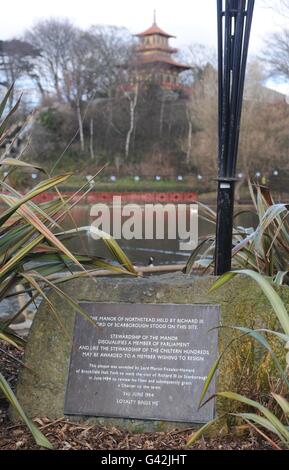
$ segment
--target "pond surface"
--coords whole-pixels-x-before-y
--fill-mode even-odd
[[[162,241],[157,239],[151,240],[132,240],[128,241],[123,239],[117,241],[134,264],[144,266],[148,265],[150,258],[154,257],[154,265],[179,264],[185,264],[191,253],[190,251],[184,251],[180,250],[180,240],[170,240],[168,237],[168,222],[165,217],[165,237]],[[94,240],[89,232],[82,234],[80,239],[68,244],[69,247],[79,252],[104,257],[109,259],[112,257],[101,240]],[[252,208],[248,206],[236,207],[236,214],[240,213],[235,220],[236,226],[251,227],[256,226],[256,216],[251,212]],[[78,227],[87,227],[91,225],[94,219],[90,215],[90,206],[80,206],[73,209],[73,217]],[[203,237],[214,233],[216,229],[214,225],[201,217],[200,213],[198,219],[199,233],[199,237]],[[69,219],[65,221],[66,228],[71,228],[74,226]],[[189,229],[189,210],[188,208],[187,219],[187,226]]]
[[[164,265],[185,264],[191,253],[190,251],[181,251],[180,248],[179,240],[170,240],[167,235],[168,221],[165,217],[165,240],[119,240],[117,241],[135,265],[144,266],[148,265],[151,257],[154,257],[153,265]],[[111,255],[101,240],[94,240],[89,232],[85,231],[79,238],[67,243],[68,247],[81,254],[88,254],[111,259]],[[5,300],[0,303],[0,317],[12,317],[15,313],[28,299],[26,296],[22,296],[22,301],[18,297]],[[94,219],[90,215],[91,207],[87,205],[73,208],[72,214],[77,227],[89,227],[92,223]],[[251,227],[256,226],[256,217],[251,211],[251,206],[236,207],[236,214],[241,213],[235,220],[235,225],[246,227]],[[199,237],[203,237],[214,233],[215,229],[214,224],[208,222],[199,215],[198,219],[199,231]],[[67,229],[74,228],[71,219],[66,219],[63,224],[63,228]],[[27,313],[33,315],[36,306],[31,305]],[[189,210],[187,216],[187,223],[189,220]]]

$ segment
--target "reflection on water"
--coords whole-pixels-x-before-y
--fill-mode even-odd
[[[118,242],[132,261],[138,265],[148,265],[150,258],[153,257],[155,265],[173,264],[185,264],[191,252],[180,251],[179,240],[169,240],[166,233],[166,240],[133,240],[129,241],[125,240],[118,240]],[[88,253],[92,255],[111,259],[111,256],[101,240],[94,240],[89,233],[83,233],[78,240],[74,240],[73,245],[71,242],[67,245],[80,253]],[[252,227],[256,225],[256,216],[250,211],[251,207],[245,207],[236,208],[236,214],[240,212],[235,221],[235,225],[246,227]],[[87,205],[73,208],[73,217],[78,227],[90,226],[93,220],[90,216],[91,207]],[[214,233],[215,229],[214,225],[206,220],[199,216],[199,238]],[[72,221],[67,219],[65,222],[66,228],[73,228]]]

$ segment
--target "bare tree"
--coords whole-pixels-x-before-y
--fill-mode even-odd
[[[95,27],[86,32],[79,30],[75,32],[75,36],[69,52],[69,59],[63,68],[64,88],[64,94],[66,99],[76,111],[79,125],[79,131],[82,152],[85,146],[83,125],[84,109],[97,98],[102,97],[107,97],[109,101],[116,90],[118,78],[121,68],[122,61],[126,60],[127,48],[125,41],[121,42],[121,33],[117,36],[118,27],[110,30]],[[114,32],[116,29],[116,37],[114,38]],[[118,44],[115,43],[118,36]]]
[[[217,72],[211,65],[207,65],[199,75],[199,78],[194,85],[190,99],[187,103],[187,108],[186,112],[188,125],[188,131],[187,138],[182,141],[182,147],[186,154],[187,164],[192,165],[198,172],[206,174],[211,174],[216,171],[217,128]]]
[[[83,115],[84,111],[84,105],[92,99],[96,89],[96,81],[98,74],[94,58],[92,43],[90,35],[79,30],[76,30],[74,40],[70,47],[69,54],[69,59],[63,68],[63,93],[67,102],[68,102],[73,109],[75,109],[78,121],[80,142],[82,152],[85,148]]]
[[[95,160],[94,145],[94,121],[92,117],[90,120],[90,155],[92,160]]]
[[[186,160],[186,164],[189,165],[190,163],[192,150],[192,146],[193,128],[193,121],[192,117],[193,117],[191,112],[190,106],[188,106],[186,112],[187,119],[188,123],[188,134],[187,141]]]
[[[281,17],[285,18],[285,22],[282,21],[283,25],[278,32],[269,35],[262,53],[260,57],[267,69],[268,76],[289,80],[289,29],[287,25],[287,21],[289,17],[289,0],[275,0],[271,1],[267,0],[263,0],[263,6],[266,8],[271,9],[280,14]]]
[[[11,39],[13,40],[0,41],[0,85],[1,85],[8,89],[11,85],[16,83],[16,81],[22,78],[27,77],[33,73],[35,65],[34,62],[35,58],[39,57],[39,50],[33,47],[30,43],[16,39]],[[10,108],[12,107],[14,99],[14,92],[15,88],[12,88],[9,100]]]
[[[215,68],[217,67],[217,57],[216,50],[207,46],[198,43],[194,43],[187,46],[183,49],[179,51],[178,56],[179,60],[184,63],[190,66],[190,70],[182,74],[181,77],[183,84],[188,84],[199,81],[202,77],[204,69],[209,65]]]
[[[272,34],[266,42],[266,47],[262,55],[262,59],[269,69],[269,75],[281,78],[288,80],[289,78],[289,29],[284,29],[277,33]]]
[[[264,7],[269,9],[273,10],[278,13],[282,16],[286,18],[288,18],[289,16],[289,0],[263,0],[262,2]]]
[[[113,98],[119,74],[130,53],[130,37],[127,31],[122,28],[96,26],[92,27],[87,31],[83,31],[75,27],[67,20],[52,19],[37,22],[25,37],[41,50],[41,55],[37,63],[37,72],[34,77],[40,92],[43,98],[50,94],[54,95],[58,102],[68,103],[77,116],[81,148],[83,152],[85,145],[84,118],[89,105],[98,97]]]
[[[134,90],[131,92],[124,93],[129,102],[130,121],[130,125],[127,134],[126,138],[125,151],[125,159],[127,160],[129,156],[131,138],[135,128],[135,112],[138,100],[138,86],[136,86]]]
[[[90,28],[88,32],[93,43],[94,51],[96,58],[98,73],[97,87],[102,94],[106,96],[111,97],[118,81],[123,81],[126,68],[133,52],[133,41],[129,32],[124,28],[112,26],[107,26],[95,25]]]
[[[37,61],[37,69],[33,76],[40,93],[43,98],[52,93],[56,95],[60,102],[63,98],[62,89],[63,75],[63,71],[66,67],[66,65],[70,58],[70,50],[75,38],[76,29],[72,23],[66,19],[51,18],[39,21],[29,30],[25,34],[25,39],[31,43],[37,50],[41,51],[41,54]]]

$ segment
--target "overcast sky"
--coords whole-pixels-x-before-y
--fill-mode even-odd
[[[107,24],[123,26],[133,33],[139,32],[150,26],[152,22],[154,9],[157,9],[157,21],[160,27],[177,37],[173,44],[180,47],[197,42],[212,46],[216,46],[216,0],[176,0],[172,1],[164,0],[83,0],[78,2],[70,0],[15,0],[10,4],[6,1],[0,16],[0,40],[20,35],[36,21],[41,18],[56,17],[68,17],[78,26],[85,28],[93,24]],[[257,54],[263,48],[263,41],[270,32],[278,30],[282,24],[282,19],[271,10],[263,6],[263,0],[256,0],[256,5],[250,49],[252,54]]]

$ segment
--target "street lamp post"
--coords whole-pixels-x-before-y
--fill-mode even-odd
[[[219,127],[218,132],[219,136],[218,157],[219,167],[217,213],[215,264],[215,275],[221,275],[231,270],[234,200],[237,160],[241,117],[246,69],[249,43],[255,0],[217,0],[218,28],[218,71],[219,91],[218,95],[219,117]]]

